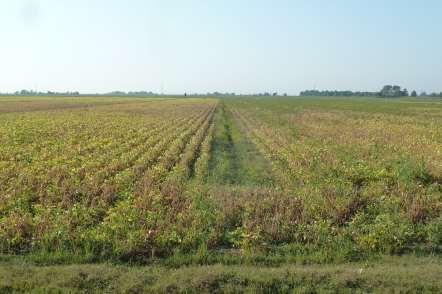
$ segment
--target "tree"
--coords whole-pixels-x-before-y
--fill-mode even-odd
[[[408,92],[406,88],[402,91],[400,86],[396,85],[385,85],[379,93],[381,97],[397,97],[408,96]]]
[[[390,97],[392,93],[393,87],[394,86],[389,85],[385,85],[380,92],[380,96],[385,97]]]
[[[401,90],[401,87],[396,85],[395,84],[392,88],[392,90],[396,92]]]
[[[417,97],[417,93],[414,89],[411,93],[411,97]]]

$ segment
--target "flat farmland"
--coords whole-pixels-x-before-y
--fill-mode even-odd
[[[297,270],[311,278],[311,286],[318,284],[326,290],[358,288],[363,291],[370,291],[381,285],[386,292],[401,284],[377,284],[381,279],[375,272],[408,264],[411,272],[392,272],[396,281],[405,281],[413,275],[431,270],[433,274],[416,283],[408,283],[403,291],[440,290],[442,286],[435,276],[442,275],[442,103],[441,99],[419,99],[264,97],[209,98],[43,97],[4,97],[0,98],[0,237],[1,267],[23,272],[23,261],[36,277],[40,268],[48,274],[57,270],[53,264],[63,264],[66,278],[83,273],[71,264],[97,263],[84,268],[92,276],[105,263],[109,276],[133,269],[139,278],[148,271],[152,284],[145,291],[187,291],[178,285],[160,283],[161,277],[176,268],[176,279],[194,283],[192,287],[209,292],[222,285],[233,291],[296,289]],[[37,281],[26,289],[9,279],[0,280],[1,289],[23,291],[43,287]],[[187,281],[187,265],[200,272],[200,280]],[[105,290],[122,292],[110,278],[104,282]],[[321,277],[336,271],[340,278],[319,283]],[[358,276],[357,271],[371,264],[369,276]],[[274,281],[284,272],[291,272],[286,280]],[[54,285],[62,290],[81,290],[75,282],[72,289]],[[265,278],[259,271],[261,266],[269,272]]]

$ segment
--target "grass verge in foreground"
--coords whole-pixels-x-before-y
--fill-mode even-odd
[[[440,292],[442,288],[442,260],[437,257],[425,257],[403,256],[401,257],[385,257],[375,262],[348,263],[337,265],[286,265],[278,267],[234,266],[218,265],[179,267],[174,269],[162,266],[131,266],[107,264],[66,265],[60,266],[39,266],[14,260],[0,262],[0,293],[19,292],[87,292],[131,293],[146,292],[211,292],[279,292],[286,293],[295,290],[300,293],[323,292],[341,293],[350,292]]]

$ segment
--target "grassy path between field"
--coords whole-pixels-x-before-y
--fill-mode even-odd
[[[224,102],[220,102],[215,115],[215,132],[212,144],[212,155],[209,164],[209,169],[208,184],[217,185],[230,185],[250,187],[265,187],[272,186],[274,182],[270,165],[263,155],[257,149],[251,141],[246,137],[245,133],[234,119]]]
[[[31,292],[46,293],[146,293],[205,293],[222,292],[239,293],[243,292],[262,293],[324,293],[373,293],[440,293],[442,289],[442,259],[435,257],[401,256],[403,257],[386,257],[375,263],[360,263],[329,265],[285,265],[278,267],[262,267],[250,265],[237,265],[231,266],[217,265],[188,266],[177,268],[161,266],[133,266],[109,264],[67,265],[40,266],[14,261],[4,261],[0,263],[0,293],[27,293]]]

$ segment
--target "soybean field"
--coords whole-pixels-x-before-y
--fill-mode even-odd
[[[119,275],[124,267],[137,266],[138,276],[149,266],[156,267],[155,273],[149,270],[151,282],[143,282],[144,291],[186,291],[183,285],[190,282],[191,288],[210,292],[222,284],[233,292],[264,289],[277,291],[295,288],[297,279],[329,289],[359,288],[365,292],[381,286],[385,292],[405,284],[404,291],[442,289],[438,275],[442,273],[442,105],[441,99],[416,99],[281,97],[182,98],[80,97],[4,97],[0,98],[0,253],[2,265],[20,272],[22,262],[49,271],[54,264],[85,264],[85,271],[94,276],[95,266],[111,262],[103,290],[124,292],[123,286],[114,284],[112,274]],[[419,260],[431,260],[433,274],[407,285],[408,273],[394,272],[404,283],[383,284],[373,268],[369,276],[359,276],[353,271],[337,280],[318,280],[335,270],[311,267],[300,276],[287,274],[287,279],[275,280],[293,267],[306,264],[344,267],[355,263],[358,268],[372,262],[378,266],[400,255],[400,262],[412,260],[414,275],[427,271]],[[0,278],[2,290],[28,291],[43,286],[37,281],[28,287]],[[162,278],[172,268],[179,268],[168,286],[161,284]],[[51,286],[62,291],[81,290],[75,282],[71,289],[65,283]],[[201,281],[185,272],[188,265],[199,273]],[[79,274],[76,268],[65,268],[66,276]],[[257,270],[265,266],[269,272],[266,279]],[[357,284],[347,285],[345,279]],[[241,268],[247,268],[248,278]]]

